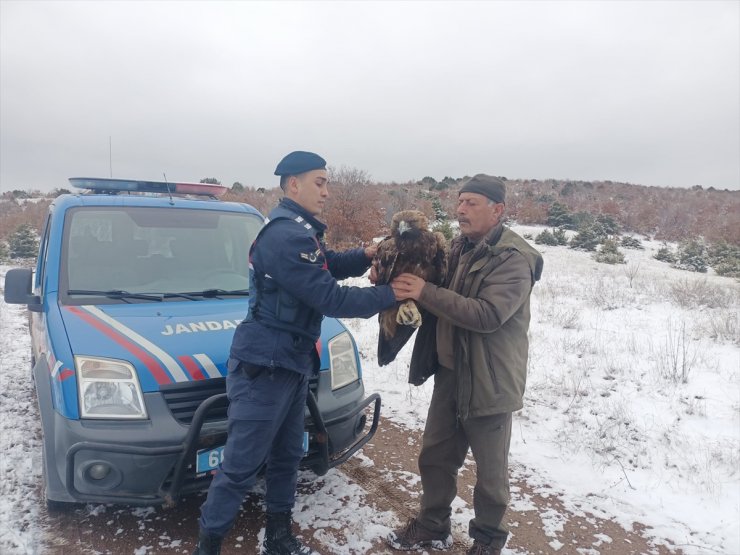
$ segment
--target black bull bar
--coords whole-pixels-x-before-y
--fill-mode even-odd
[[[146,505],[161,503],[171,507],[176,504],[182,488],[188,466],[193,463],[200,433],[206,417],[213,408],[227,399],[227,393],[221,393],[207,398],[199,406],[195,412],[188,431],[182,443],[178,445],[163,447],[148,447],[96,442],[78,442],[70,447],[66,456],[66,488],[72,497],[81,502],[116,503]],[[101,495],[82,493],[74,486],[75,454],[82,450],[97,450],[115,453],[148,456],[170,455],[180,453],[172,473],[169,487],[161,487],[156,497],[135,497],[123,495],[118,496],[111,492]],[[311,468],[319,475],[323,475],[330,469],[346,461],[369,441],[376,433],[380,417],[381,397],[376,393],[371,394],[349,412],[325,421],[320,412],[314,392],[308,391],[307,404],[312,423],[308,428],[314,435],[319,452],[311,460]],[[328,428],[352,419],[374,403],[373,420],[369,430],[338,457],[330,458]]]

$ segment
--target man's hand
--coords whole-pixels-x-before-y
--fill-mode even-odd
[[[371,266],[369,276],[369,280],[373,285],[377,284],[378,278],[378,273],[377,266],[374,262]]]
[[[375,256],[377,252],[378,248],[378,244],[373,244],[365,248],[364,251],[366,258],[372,260]]]
[[[397,300],[413,299],[417,301],[420,297],[422,290],[426,283],[426,281],[419,277],[408,273],[404,273],[395,278],[391,283],[396,299]]]

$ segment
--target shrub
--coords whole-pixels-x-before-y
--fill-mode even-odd
[[[639,239],[634,237],[628,236],[624,236],[621,240],[621,246],[625,248],[633,249],[644,250],[644,247]]]
[[[434,212],[434,216],[436,220],[447,220],[448,216],[447,212],[443,208],[439,197],[434,197],[432,200],[432,207]]]
[[[668,245],[664,243],[659,249],[657,253],[653,257],[654,259],[672,264],[676,262],[676,257]]]
[[[677,256],[677,260],[674,264],[675,268],[687,270],[702,273],[707,271],[708,264],[706,248],[702,240],[696,239],[690,239],[679,244]]]
[[[554,236],[549,230],[545,229],[535,238],[535,244],[542,244],[554,246],[558,245],[557,239]]]
[[[625,261],[623,253],[619,251],[616,241],[609,239],[607,239],[603,244],[598,252],[593,255],[594,260],[601,263],[612,264],[624,264]]]
[[[571,214],[566,206],[559,202],[555,202],[549,207],[547,220],[547,224],[556,227],[563,227],[567,229],[576,229],[575,221],[572,214]]]
[[[13,233],[8,241],[11,258],[31,258],[36,256],[38,247],[38,242],[35,231],[30,224],[21,224]]]
[[[707,255],[708,263],[718,275],[729,277],[740,278],[740,246],[727,243],[723,241],[709,246],[707,250]]]
[[[595,224],[597,228],[597,232],[601,234],[602,237],[617,235],[619,234],[619,227],[618,223],[614,220],[612,216],[604,214],[600,214],[596,217]]]
[[[454,230],[451,225],[450,221],[445,219],[446,220],[436,221],[432,226],[432,230],[435,231],[441,232],[448,241],[452,240],[455,234]]]
[[[671,299],[678,305],[685,308],[691,308],[704,307],[722,309],[730,308],[735,302],[734,292],[726,287],[722,287],[708,282],[706,278],[695,278],[685,278],[675,281],[670,285],[669,294]]]
[[[0,241],[0,261],[4,261],[7,258],[8,254],[7,248],[4,242]]]
[[[568,244],[568,241],[564,228],[558,228],[553,232],[553,236],[557,242],[558,245],[563,245],[563,246]]]
[[[570,248],[588,251],[595,251],[597,247],[602,241],[603,239],[598,230],[590,223],[584,223],[579,227],[578,232],[570,241],[569,244]]]

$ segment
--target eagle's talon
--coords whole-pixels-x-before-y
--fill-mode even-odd
[[[416,305],[413,301],[406,301],[399,306],[396,318],[396,322],[403,325],[407,325],[416,328],[420,327],[422,321],[422,317]]]

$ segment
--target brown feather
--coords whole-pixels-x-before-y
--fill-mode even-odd
[[[397,212],[392,219],[390,236],[380,242],[374,262],[378,272],[378,283],[386,284],[402,273],[411,273],[440,286],[445,276],[447,255],[447,241],[441,233],[429,231],[427,218],[422,212],[411,210]],[[381,360],[381,346],[384,341],[392,341],[398,330],[396,319],[399,302],[394,307],[382,312],[379,316],[380,333],[379,340],[379,362],[384,365],[393,360],[410,335],[405,333],[400,345],[394,345],[390,354],[384,353],[385,362]]]

